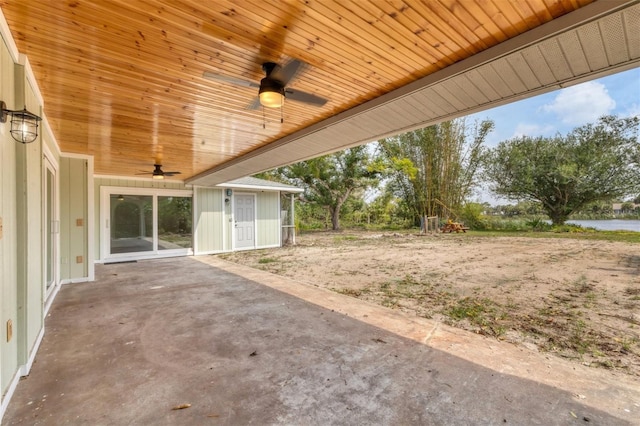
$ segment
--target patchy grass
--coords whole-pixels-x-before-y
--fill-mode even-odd
[[[449,307],[444,310],[444,313],[451,318],[458,321],[465,320],[469,321],[472,325],[478,327],[478,332],[491,335],[498,337],[503,335],[506,330],[504,321],[508,316],[507,312],[499,305],[486,298],[478,298],[466,297],[457,300]]]
[[[539,232],[526,231],[492,230],[483,231],[481,230],[470,230],[467,234],[480,237],[515,237],[538,238],[564,238],[586,240],[611,241],[619,242],[636,243],[640,244],[640,232],[626,231],[601,231],[579,232],[555,232],[551,231]]]
[[[278,262],[279,260],[275,258],[263,257],[264,258],[260,258],[258,261],[259,264],[266,264]]]

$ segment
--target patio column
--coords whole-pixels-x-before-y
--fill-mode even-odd
[[[295,245],[295,232],[296,234],[295,225],[295,218],[294,214],[295,214],[294,202],[295,198],[295,194],[291,193],[290,214],[290,220],[292,232],[292,245]]]

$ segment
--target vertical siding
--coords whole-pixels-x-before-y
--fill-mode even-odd
[[[257,227],[257,247],[279,246],[280,242],[280,231],[279,208],[279,192],[259,192],[256,199]]]
[[[5,124],[0,127],[0,215],[3,225],[3,234],[0,240],[0,381],[0,395],[4,395],[18,367],[17,348],[17,341],[15,337],[7,342],[6,328],[5,324],[10,318],[15,324],[17,320],[17,256],[16,211],[15,207],[16,193],[16,149],[17,145],[10,135],[9,126]],[[10,109],[13,105],[15,96],[14,89],[14,63],[4,41],[0,45],[0,99],[5,101]]]
[[[87,159],[61,157],[59,172],[60,178],[60,280],[70,280],[88,277],[88,212],[87,187],[88,183],[87,166]],[[82,257],[82,262],[77,262],[78,256]]]
[[[196,254],[200,254],[224,251],[225,249],[223,237],[224,233],[223,229],[224,225],[224,202],[222,196],[223,192],[221,189],[205,188],[196,188],[194,191],[194,196],[196,208],[194,226],[194,235],[197,250]]]
[[[26,250],[24,259],[18,259],[18,264],[23,266],[26,273],[25,280],[18,283],[19,287],[18,305],[22,314],[17,332],[19,343],[18,359],[20,364],[25,364],[43,326],[44,288],[43,265],[44,260],[42,186],[42,139],[40,136],[35,142],[17,147],[18,151],[23,149],[24,157],[23,167],[24,173],[22,177],[25,184],[24,193],[26,211],[22,212],[18,211],[18,217],[25,219],[26,242]],[[30,84],[25,84],[24,90],[25,104],[29,110],[41,115],[41,108]]]
[[[42,177],[42,142],[40,138],[29,144],[20,144],[14,141],[10,134],[8,125],[1,125],[0,131],[0,216],[3,222],[3,234],[0,240],[0,389],[3,397],[22,365],[26,364],[37,343],[43,324],[44,281],[43,276]],[[26,81],[23,66],[14,64],[6,46],[3,42],[0,48],[0,98],[6,102],[9,109],[19,109],[26,106],[28,110],[41,116],[41,106],[32,88]],[[12,321],[12,336],[9,340],[6,323]]]

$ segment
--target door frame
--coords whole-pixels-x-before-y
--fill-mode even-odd
[[[232,246],[232,251],[251,250],[258,248],[257,239],[258,234],[257,225],[257,194],[252,192],[241,192],[235,191],[233,192],[232,219],[232,225],[231,229],[232,233],[232,238],[231,242]],[[235,224],[236,204],[236,196],[249,196],[253,197],[254,205],[254,215],[253,219],[254,227],[253,226],[254,234],[254,244],[250,247],[246,247],[238,248],[236,244],[236,238],[237,236]]]
[[[60,283],[60,216],[59,165],[54,156],[47,147],[43,144],[42,179],[42,223],[43,245],[42,280],[44,299],[45,303],[56,293]],[[48,218],[47,204],[46,202],[48,193],[47,180],[47,171],[51,171],[53,177],[52,212],[53,218]],[[52,245],[53,252],[51,261],[52,273],[52,284],[47,289],[47,263],[49,255],[47,242],[49,238],[53,238]],[[47,236],[47,220],[53,232],[50,232]]]
[[[101,186],[100,191],[100,223],[99,227],[100,239],[100,258],[99,262],[106,263],[117,261],[123,261],[147,259],[182,256],[193,255],[195,215],[192,190],[167,189],[157,188],[129,187]],[[192,243],[190,248],[167,250],[156,250],[144,252],[121,253],[113,254],[110,253],[110,225],[111,216],[110,203],[110,198],[112,194],[123,195],[140,195],[152,197],[153,221],[153,234],[154,248],[158,238],[158,219],[157,215],[158,201],[158,196],[190,197],[192,200]]]

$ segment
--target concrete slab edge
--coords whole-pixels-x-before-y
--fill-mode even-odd
[[[398,311],[292,279],[223,260],[214,256],[193,256],[196,260],[301,299],[318,306],[335,311],[373,326],[393,333],[501,373],[531,380],[569,392],[577,401],[620,418],[635,422],[640,416],[640,385],[637,379],[622,373],[593,368],[513,344],[452,327],[435,321]]]

